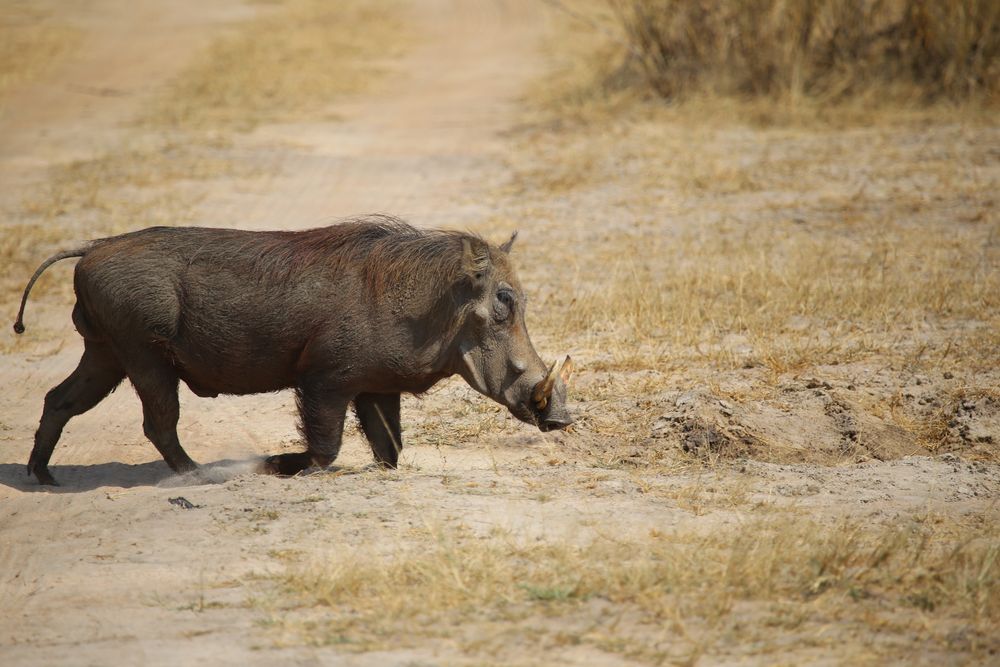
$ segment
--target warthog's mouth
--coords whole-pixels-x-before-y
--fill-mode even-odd
[[[555,430],[560,430],[564,429],[572,424],[573,420],[567,416],[562,418],[555,418],[551,417],[544,419],[540,419],[537,423],[538,428],[543,432],[547,432]]]
[[[510,407],[510,412],[521,421],[534,426],[543,432],[561,430],[573,424],[573,420],[564,408],[558,408],[550,403],[545,410],[539,410],[536,404],[525,402]]]

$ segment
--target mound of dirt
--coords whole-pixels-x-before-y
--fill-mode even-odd
[[[947,422],[947,433],[942,448],[949,451],[967,451],[976,456],[987,456],[995,454],[1000,436],[1000,400],[992,395],[986,394],[975,397],[962,398],[954,402],[951,415]]]
[[[664,396],[664,403],[670,407],[653,425],[651,437],[673,443],[684,451],[706,459],[748,458],[789,462],[829,463],[846,461],[889,460],[926,452],[913,434],[892,421],[867,411],[850,389],[836,389],[831,383],[815,380],[800,380],[783,384],[778,394],[770,398],[741,401],[722,399],[703,389]]]

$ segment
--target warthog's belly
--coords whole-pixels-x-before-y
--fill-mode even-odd
[[[233,358],[225,355],[192,355],[181,352],[174,354],[173,361],[179,378],[185,382],[194,394],[204,397],[214,397],[220,394],[243,395],[276,391],[294,386],[295,382],[294,362],[272,356],[261,355],[258,359]]]
[[[263,377],[252,375],[248,375],[238,378],[211,378],[199,377],[183,371],[178,374],[196,396],[214,398],[221,394],[244,395],[277,391],[294,386],[294,382],[277,381],[272,377]]]

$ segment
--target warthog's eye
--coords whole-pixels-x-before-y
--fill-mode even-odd
[[[514,292],[508,288],[501,288],[496,295],[496,300],[494,304],[494,311],[495,317],[498,322],[506,321],[510,316],[513,311],[516,298]]]

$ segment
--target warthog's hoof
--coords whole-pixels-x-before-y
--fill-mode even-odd
[[[267,458],[263,465],[263,473],[270,474],[281,476],[293,476],[313,465],[311,453],[307,452],[291,453],[274,455]]]
[[[34,474],[40,485],[59,486],[59,483],[53,478],[48,469],[47,466],[41,466],[29,463],[27,469],[28,475]]]
[[[168,462],[168,466],[172,469],[173,472],[179,475],[191,473],[199,469],[199,465],[189,458],[185,457],[184,459],[172,462]]]

